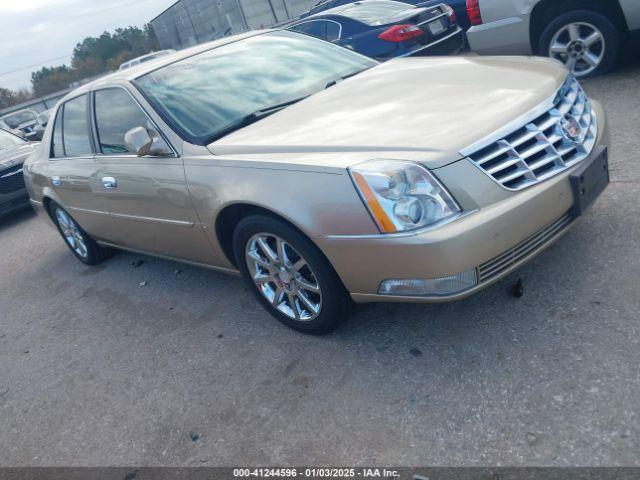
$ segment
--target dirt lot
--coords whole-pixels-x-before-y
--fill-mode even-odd
[[[0,465],[235,465],[239,464],[570,465],[640,465],[640,59],[629,59],[626,66],[612,75],[585,82],[588,92],[608,109],[613,136],[611,156],[613,182],[591,211],[558,243],[516,274],[471,299],[443,306],[373,305],[359,307],[352,322],[335,334],[320,338],[307,337],[281,326],[262,310],[238,279],[153,258],[121,253],[100,267],[87,268],[71,256],[55,231],[26,212],[0,222]],[[509,287],[519,276],[524,280],[525,294],[520,300],[509,296]]]

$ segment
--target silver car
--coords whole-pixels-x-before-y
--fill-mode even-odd
[[[467,0],[468,12],[472,26],[467,35],[471,50],[483,54],[535,54],[552,57],[564,63],[576,77],[592,76],[608,72],[615,67],[624,41],[630,35],[640,36],[640,0],[613,0],[597,2],[582,0],[563,2],[556,0]]]

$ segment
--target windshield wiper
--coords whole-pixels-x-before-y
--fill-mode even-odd
[[[247,115],[235,122],[220,130],[207,139],[206,139],[205,144],[211,143],[235,131],[245,127],[260,120],[281,110],[310,96],[311,95],[306,95],[293,99],[258,110]]]
[[[364,70],[358,70],[360,71],[353,72],[349,74],[344,75],[332,80],[325,85],[325,89],[334,86],[338,83],[349,78],[354,76],[362,72]]]

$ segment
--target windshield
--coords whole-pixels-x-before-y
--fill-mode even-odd
[[[340,9],[339,14],[371,26],[381,25],[392,22],[391,21],[409,16],[415,13],[413,6],[405,3],[392,1],[371,1],[350,4],[346,9]],[[330,10],[325,13],[330,13]]]
[[[11,128],[16,128],[23,123],[35,120],[37,116],[36,112],[29,110],[25,110],[4,116],[3,121]]]
[[[329,82],[343,76],[352,74],[374,66],[377,62],[338,46],[300,34],[278,31],[255,36],[216,48],[161,68],[137,79],[136,84],[153,104],[185,138],[196,144],[205,145],[252,113],[295,99],[309,95],[325,88]]]
[[[17,136],[10,133],[4,130],[0,129],[0,151],[9,149],[21,144],[26,143],[26,141]]]

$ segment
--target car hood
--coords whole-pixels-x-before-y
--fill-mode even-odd
[[[11,167],[15,165],[22,164],[30,154],[34,152],[39,147],[40,143],[38,142],[29,142],[13,148],[5,150],[0,150],[0,168],[3,169]]]
[[[208,147],[213,154],[240,159],[344,167],[371,158],[396,158],[419,161],[431,168],[437,168],[462,158],[460,151],[504,126],[553,96],[566,78],[567,72],[560,64],[552,60],[528,57],[418,57],[397,59],[372,68],[212,143]]]

